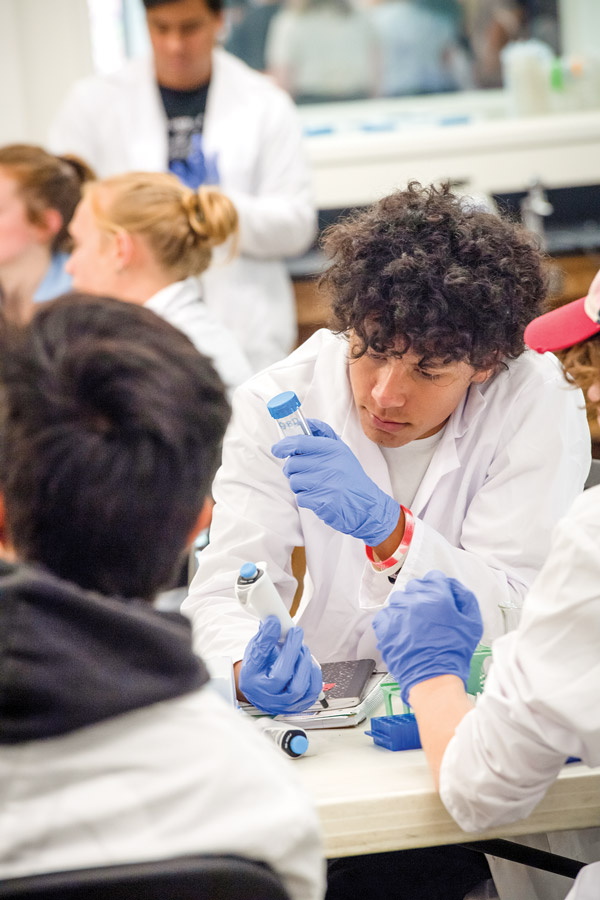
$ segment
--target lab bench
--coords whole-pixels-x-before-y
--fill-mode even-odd
[[[527,834],[597,826],[600,821],[600,768],[591,769],[580,763],[565,766],[544,797],[526,819],[474,835],[463,832],[445,809],[436,790],[422,749],[394,752],[376,746],[363,732],[369,727],[367,722],[354,727],[309,732],[309,751],[294,763],[295,771],[315,803],[321,822],[326,856],[331,858],[495,838],[504,838]]]

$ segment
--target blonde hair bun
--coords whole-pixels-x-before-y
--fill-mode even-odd
[[[238,217],[237,212],[231,200],[217,189],[212,187],[201,186],[197,191],[187,190],[182,196],[182,204],[186,212],[190,227],[199,238],[207,241],[211,247],[222,244],[236,232],[238,227]]]

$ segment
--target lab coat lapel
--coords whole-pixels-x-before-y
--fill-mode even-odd
[[[470,386],[463,400],[451,416],[447,423],[443,434],[416,494],[411,509],[415,516],[420,514],[433,494],[442,478],[450,472],[460,467],[461,461],[458,450],[460,440],[467,430],[475,426],[476,421],[486,404],[485,400],[479,389],[479,384]]]
[[[135,108],[126,111],[130,117],[125,126],[130,136],[132,170],[163,171],[168,170],[168,125],[155,75],[152,58],[144,58],[137,62],[131,73],[134,88]]]
[[[227,93],[226,80],[223,79],[221,68],[221,61],[217,51],[213,49],[210,83],[207,98],[203,126],[203,142],[210,144],[213,138],[216,123],[218,120],[218,109],[224,114],[227,109]]]
[[[228,70],[228,60],[226,55],[216,47],[212,55],[212,68],[203,126],[203,144],[208,152],[214,152],[216,146],[220,147],[224,142],[223,135],[228,129],[229,115],[234,116],[238,109],[239,97],[235,96],[236,79]],[[243,136],[233,131],[230,135],[230,139],[237,143]]]

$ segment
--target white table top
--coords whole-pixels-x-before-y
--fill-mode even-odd
[[[580,763],[567,765],[534,812],[525,820],[477,835],[469,835],[460,829],[444,808],[436,791],[422,750],[392,752],[376,745],[364,734],[369,720],[350,728],[308,731],[310,747],[305,755],[292,763],[296,772],[314,799],[321,819],[326,855],[330,857],[353,855],[459,842],[479,838],[508,837],[522,834],[600,825],[600,768],[590,769]]]

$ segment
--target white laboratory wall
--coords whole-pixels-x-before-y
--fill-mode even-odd
[[[17,141],[44,143],[50,122],[61,99],[74,81],[91,73],[93,68],[89,32],[89,23],[86,0],[0,0],[0,144]]]
[[[600,33],[600,0],[559,0],[563,51],[567,54],[598,55],[600,51],[599,37]]]
[[[22,67],[18,37],[18,20],[15,0],[0,0],[0,143],[24,138],[25,131],[26,105],[21,74]]]

